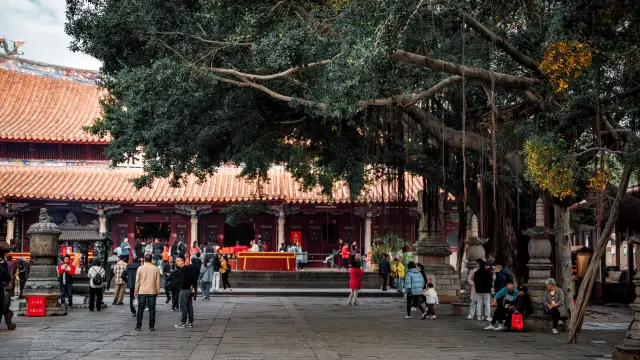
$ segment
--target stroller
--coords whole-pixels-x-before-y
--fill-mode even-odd
[[[337,267],[335,263],[335,259],[338,254],[340,253],[340,249],[338,249],[333,252],[333,253],[326,257],[323,263],[327,265],[325,266],[329,268],[333,268]]]

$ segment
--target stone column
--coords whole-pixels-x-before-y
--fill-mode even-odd
[[[479,238],[478,229],[478,221],[476,215],[473,215],[471,219],[471,234],[465,241],[467,245],[466,254],[468,260],[465,265],[467,270],[467,274],[472,272],[478,265],[476,260],[481,259],[485,259],[485,252],[484,245],[488,240],[488,238]],[[464,292],[461,297],[460,302],[467,304],[470,304],[470,286],[467,291]],[[465,283],[467,281],[466,277],[460,280]]]
[[[432,279],[441,303],[452,303],[457,301],[460,294],[460,279],[454,268],[449,264],[449,257],[452,252],[443,235],[443,217],[440,215],[440,221],[434,221],[429,232],[427,213],[427,209],[420,208],[421,217],[419,231],[419,238],[414,251],[415,262],[424,264],[427,277]],[[438,212],[442,214],[444,207],[444,198],[441,196]],[[419,194],[419,199],[426,196],[423,190]]]
[[[625,338],[622,345],[617,345],[614,350],[613,355],[613,360],[634,360],[640,358],[640,271],[634,275],[633,280],[635,287],[636,298],[630,306],[634,312],[634,317],[629,327]],[[640,244],[640,238],[636,237],[628,238],[628,248],[632,248],[632,244]],[[640,263],[640,250],[635,252],[636,262]]]
[[[278,235],[277,240],[278,242],[276,246],[277,246],[278,250],[282,244],[285,243],[285,212],[283,206],[280,206],[280,208],[278,216]]]
[[[365,226],[364,233],[365,253],[368,255],[371,251],[372,253],[372,220],[373,214],[371,211],[367,211],[365,215]]]
[[[100,206],[99,208],[98,206],[99,233],[102,234],[108,233],[107,232],[106,220],[106,216],[104,210],[102,206]]]
[[[198,244],[199,243],[198,234],[198,218],[196,215],[192,215],[191,218],[191,222],[190,235],[191,239],[190,240],[192,244],[195,240]]]
[[[10,244],[12,244],[14,239],[15,230],[14,229],[15,222],[15,218],[12,217],[7,219],[7,227],[6,242]]]
[[[536,226],[522,232],[530,238],[528,246],[529,261],[527,265],[529,272],[529,282],[527,283],[534,306],[535,312],[542,309],[534,305],[542,303],[543,297],[546,290],[545,282],[551,275],[551,270],[553,266],[550,260],[552,249],[551,243],[549,239],[549,235],[555,235],[556,230],[545,227],[545,209],[543,199],[538,199],[536,203],[536,209],[535,213],[536,219]]]
[[[39,215],[39,221],[31,226],[27,232],[30,239],[30,250],[33,261],[30,271],[30,275],[25,285],[25,289],[24,293],[27,298],[34,296],[44,296],[46,299],[46,316],[66,315],[66,310],[59,305],[60,287],[58,279],[56,259],[58,248],[58,239],[61,233],[56,224],[52,223],[46,209],[42,208]]]

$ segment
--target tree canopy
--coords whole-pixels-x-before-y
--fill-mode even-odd
[[[103,100],[104,114],[90,130],[112,135],[108,155],[117,164],[128,154],[144,151],[146,175],[136,181],[138,186],[148,185],[154,176],[169,177],[177,184],[185,173],[205,176],[223,163],[243,164],[245,175],[261,178],[273,162],[286,162],[290,171],[306,185],[321,183],[328,192],[335,180],[346,180],[357,197],[367,180],[375,174],[413,172],[467,200],[477,212],[481,202],[477,182],[493,188],[490,194],[505,190],[508,203],[520,192],[547,190],[559,201],[569,203],[586,198],[585,192],[615,182],[615,168],[636,161],[638,104],[639,87],[638,37],[640,4],[632,0],[509,1],[393,0],[275,0],[271,1],[219,0],[67,0],[67,33],[73,37],[72,49],[90,54],[103,62],[104,84],[110,95]],[[606,167],[595,168],[604,157],[608,162]]]

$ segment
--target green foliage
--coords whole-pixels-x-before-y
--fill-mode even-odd
[[[230,225],[235,226],[240,219],[247,216],[260,214],[268,212],[269,208],[268,204],[264,202],[252,202],[248,203],[242,204],[237,204],[231,205],[220,210],[220,214],[225,214],[225,222]]]

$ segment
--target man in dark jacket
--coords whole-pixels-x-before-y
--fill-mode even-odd
[[[177,277],[179,278],[180,286],[179,303],[180,301],[181,321],[175,328],[193,327],[194,314],[193,307],[193,302],[194,294],[196,294],[197,281],[198,277],[194,275],[193,271],[186,266],[184,257],[178,257],[176,263],[178,270]],[[187,323],[187,318],[189,322]],[[199,275],[199,268],[198,273]]]
[[[507,279],[511,277],[509,270],[505,267],[505,263],[501,261],[496,261],[494,268],[495,279],[494,284],[494,292],[497,293],[505,287]]]
[[[483,319],[482,306],[485,305],[485,312],[484,319],[490,321],[491,321],[491,312],[490,303],[491,297],[492,275],[485,262],[482,258],[477,260],[478,267],[473,276],[474,280],[475,290],[477,295],[476,312],[479,319]]]
[[[127,265],[121,276],[123,280],[125,280],[130,293],[130,309],[134,317],[136,316],[136,310],[133,305],[135,289],[136,277],[137,271],[140,266],[139,258],[134,258],[132,263]]]
[[[27,261],[23,259],[19,259],[16,271],[19,279],[19,289],[20,291],[18,299],[24,299],[23,293],[25,285],[29,275],[30,270],[30,266]]]
[[[168,261],[164,264],[163,269],[163,273],[165,277],[165,293],[167,298],[165,303],[169,303],[172,299],[172,273],[176,268],[174,258],[173,256],[169,256]]]
[[[154,241],[153,248],[154,264],[157,265],[158,261],[162,259],[162,253],[164,248],[164,244],[159,241],[159,239],[155,239]]]
[[[379,274],[382,279],[383,284],[382,287],[382,291],[387,291],[387,282],[389,278],[389,276],[391,272],[391,268],[389,260],[389,255],[387,254],[383,254],[382,260],[380,260],[379,265]]]
[[[9,289],[12,287],[11,283],[12,279],[8,262],[4,258],[4,254],[0,254],[0,319],[1,321],[3,316],[7,326],[9,330],[15,330],[16,325],[12,323],[13,312],[10,310],[11,298],[12,293]]]

